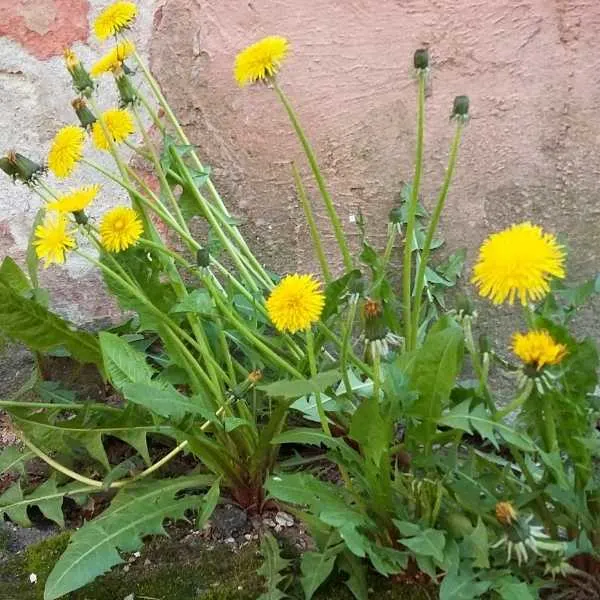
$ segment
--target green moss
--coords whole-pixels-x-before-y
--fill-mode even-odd
[[[235,552],[223,545],[207,546],[205,542],[178,541],[160,537],[148,543],[137,560],[130,564],[120,566],[83,589],[68,595],[64,600],[114,600],[123,598],[130,594],[155,600],[255,600],[263,591],[263,581],[256,573],[261,561],[257,545],[251,544]],[[42,600],[44,583],[54,564],[66,546],[69,535],[65,533],[30,547],[26,552],[0,565],[0,600]],[[385,600],[430,600],[436,596],[429,591],[412,586],[403,586],[375,576],[369,583],[374,592],[373,596]],[[353,596],[342,583],[333,581],[315,596],[315,600],[353,600]],[[39,582],[33,586],[29,581],[29,573],[36,573]],[[299,592],[295,597],[302,597]]]

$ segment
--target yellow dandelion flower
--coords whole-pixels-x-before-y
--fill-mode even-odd
[[[526,333],[515,333],[513,337],[513,351],[523,362],[526,365],[534,367],[538,371],[546,365],[556,365],[566,356],[567,350],[566,346],[555,341],[547,330],[534,330]]]
[[[133,42],[126,40],[119,43],[96,62],[90,70],[90,74],[94,77],[98,77],[105,73],[114,72],[121,68],[122,64],[128,57],[132,55],[135,50],[135,46]]]
[[[80,62],[75,52],[71,49],[68,48],[64,50],[64,55],[65,65],[70,72],[79,66]]]
[[[143,233],[143,225],[136,212],[128,207],[120,206],[111,210],[105,214],[100,225],[100,234],[102,244],[107,251],[117,253],[127,249],[135,244]]]
[[[70,175],[77,164],[82,158],[85,139],[85,132],[81,127],[70,125],[62,128],[56,135],[52,143],[48,157],[48,167],[57,177],[64,178]]]
[[[43,259],[46,267],[53,263],[60,264],[64,263],[66,252],[76,246],[75,240],[68,228],[68,221],[65,216],[59,213],[51,212],[53,213],[47,213],[42,224],[36,227],[34,245],[38,258]]]
[[[234,75],[236,80],[240,87],[253,83],[264,80],[275,75],[278,71],[281,63],[288,53],[289,45],[286,38],[279,36],[270,36],[264,38],[240,52],[235,58]]]
[[[517,519],[518,515],[517,511],[514,507],[510,502],[502,501],[504,502],[498,502],[495,507],[495,511],[496,517],[499,522],[504,525],[510,525]]]
[[[102,114],[101,118],[109,133],[115,143],[121,143],[130,135],[135,131],[132,115],[127,110],[121,109],[109,109]],[[105,150],[109,150],[110,146],[99,120],[92,125],[92,139],[94,144],[98,149]]]
[[[46,206],[48,210],[55,210],[61,213],[65,213],[83,211],[92,201],[100,191],[100,186],[98,184],[82,187],[60,196]]]
[[[494,304],[500,304],[506,300],[513,304],[517,295],[522,305],[542,299],[549,292],[549,281],[551,277],[564,278],[565,274],[564,264],[565,258],[564,248],[558,243],[554,235],[544,232],[541,227],[525,222],[511,227],[501,232],[492,234],[481,246],[472,281],[478,286],[480,295],[491,299]]]
[[[116,35],[124,29],[129,28],[137,14],[137,6],[132,2],[122,1],[118,1],[104,9],[98,16],[94,23],[94,31],[98,39],[102,41],[112,36]]]
[[[273,289],[266,303],[268,314],[275,327],[281,332],[295,333],[299,331],[309,329],[311,325],[319,319],[325,303],[325,298],[319,283],[310,275],[293,274],[286,277]]]

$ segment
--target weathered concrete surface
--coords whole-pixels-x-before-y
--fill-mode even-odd
[[[447,120],[454,95],[467,92],[472,100],[472,119],[464,138],[457,175],[442,224],[449,248],[468,246],[470,262],[487,232],[527,218],[568,236],[571,275],[588,276],[598,269],[598,235],[600,163],[600,3],[595,0],[457,0],[451,3],[440,0],[163,0],[143,0],[134,36],[140,45],[148,47],[152,68],[207,164],[211,165],[220,189],[232,210],[247,221],[244,230],[252,246],[274,270],[316,267],[292,182],[289,162],[296,159],[309,177],[296,140],[272,90],[260,86],[239,90],[232,79],[235,52],[267,33],[288,36],[294,51],[283,67],[280,80],[296,107],[319,156],[339,210],[353,240],[359,236],[348,220],[360,209],[369,221],[369,231],[380,245],[385,233],[385,217],[402,180],[410,180],[414,148],[415,84],[411,74],[412,53],[418,46],[429,45],[433,61],[427,108],[425,203],[430,206],[444,171],[452,128]],[[31,0],[1,1],[16,24],[0,43],[0,94],[4,109],[0,119],[0,148],[16,146],[42,159],[56,128],[72,120],[68,79],[49,35],[43,45],[30,40],[54,29],[68,4],[72,28],[59,39],[82,40],[74,46],[89,63],[100,50],[80,23],[83,10],[89,22],[107,1],[61,0],[42,0],[53,7],[31,21]],[[72,258],[66,269],[50,269],[45,275],[59,309],[81,320],[107,312],[92,270]],[[38,202],[25,191],[0,180],[0,252],[21,255]],[[99,213],[117,200],[108,186],[95,210]],[[331,231],[322,230],[333,261],[337,263]]]

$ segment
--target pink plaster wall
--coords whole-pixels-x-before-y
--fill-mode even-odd
[[[282,70],[280,81],[293,100],[317,150],[344,222],[360,208],[369,219],[371,233],[383,243],[386,214],[402,180],[410,179],[414,148],[415,84],[411,76],[412,53],[418,46],[429,45],[433,59],[431,84],[427,105],[425,203],[429,206],[443,175],[452,129],[448,121],[453,96],[465,93],[472,98],[472,119],[464,139],[457,176],[442,225],[450,247],[469,246],[470,257],[488,230],[529,218],[568,235],[574,251],[572,266],[581,275],[598,269],[598,238],[600,209],[600,2],[596,0],[407,0],[167,0],[157,9],[151,51],[153,69],[215,175],[229,202],[246,221],[254,245],[273,266],[288,267],[314,265],[307,232],[296,201],[290,171],[292,158],[304,165],[296,141],[273,92],[260,86],[240,91],[231,78],[235,52],[267,33],[288,36],[294,51]],[[333,248],[331,233],[326,234],[327,243]]]

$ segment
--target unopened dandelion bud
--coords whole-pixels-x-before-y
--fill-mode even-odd
[[[478,339],[479,347],[481,353],[484,354],[488,354],[492,351],[491,344],[489,338],[486,334],[481,334]]]
[[[87,225],[88,221],[88,218],[86,214],[83,210],[79,210],[72,213],[74,217],[77,224],[83,226]]]
[[[207,247],[203,247],[198,249],[196,257],[196,262],[199,267],[204,268],[208,268],[210,265],[210,253]]]
[[[83,66],[76,55],[72,50],[68,49],[64,51],[65,64],[72,78],[73,84],[76,91],[86,96],[90,95],[94,88],[94,84],[89,74]]]
[[[119,72],[115,72],[115,79],[119,94],[121,107],[125,107],[134,103],[137,99],[136,91],[132,84],[130,79],[124,71]]]
[[[469,109],[470,101],[468,96],[464,95],[459,95],[461,96],[456,96],[454,100],[451,118],[454,118],[463,120],[467,120],[469,115]]]
[[[403,223],[404,217],[402,207],[396,206],[390,210],[388,217],[388,221],[393,224],[400,225]]]
[[[96,122],[96,118],[87,106],[86,101],[82,98],[77,98],[72,101],[72,105],[83,128],[88,129]]]
[[[15,181],[18,180],[31,185],[44,172],[44,168],[40,165],[20,154],[10,150],[5,156],[0,158],[0,168]]]
[[[248,374],[248,380],[251,384],[255,385],[261,381],[263,377],[263,372],[259,369],[255,369]]]
[[[422,48],[415,51],[414,56],[414,68],[418,70],[426,70],[429,66],[429,53],[427,49]]]
[[[517,511],[514,507],[510,502],[500,502],[496,504],[495,511],[496,517],[499,523],[507,526],[512,524],[517,519],[518,515]]]

